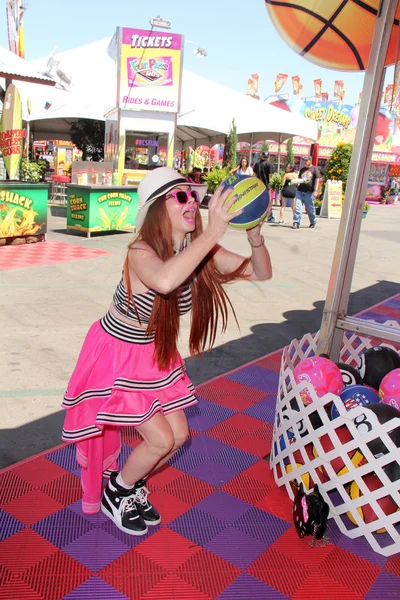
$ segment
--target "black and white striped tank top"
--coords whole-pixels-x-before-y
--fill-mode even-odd
[[[144,344],[154,342],[155,333],[147,335],[145,329],[138,326],[139,322],[143,325],[148,324],[156,295],[155,290],[149,290],[146,292],[138,294],[132,294],[134,302],[128,302],[128,295],[123,278],[122,278],[115,291],[113,299],[113,303],[115,308],[118,313],[130,319],[133,323],[129,324],[115,317],[112,313],[108,312],[100,321],[101,325],[105,331],[114,337],[126,342]],[[192,304],[191,284],[187,284],[180,287],[178,300],[180,315],[184,315],[190,311]]]
[[[113,301],[115,308],[120,314],[130,318],[137,323],[148,324],[156,295],[155,290],[149,290],[143,293],[132,294],[134,303],[128,301],[128,296],[123,277],[115,290]],[[186,284],[180,288],[178,300],[180,315],[183,315],[190,311],[192,305],[191,286]]]

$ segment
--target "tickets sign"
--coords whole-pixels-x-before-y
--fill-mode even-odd
[[[121,38],[121,54],[119,68],[119,88],[120,92],[119,107],[125,110],[141,110],[174,113],[178,112],[181,72],[182,51],[183,37],[178,34],[162,33],[136,29],[122,28],[120,32]]]

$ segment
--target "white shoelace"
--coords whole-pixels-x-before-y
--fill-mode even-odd
[[[136,490],[135,496],[133,497],[136,502],[138,502],[143,506],[147,507],[149,505],[148,502],[148,496],[150,492],[149,491],[144,485]]]
[[[124,498],[123,498],[121,502],[121,508],[122,514],[128,513],[137,510],[136,507],[135,502],[135,498],[131,496],[128,497]],[[138,515],[133,519],[138,518],[139,515]]]

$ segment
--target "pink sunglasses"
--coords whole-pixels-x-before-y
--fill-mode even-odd
[[[182,190],[171,190],[166,196],[166,198],[174,197],[180,204],[186,204],[191,197],[196,203],[200,203],[200,197],[199,193],[195,190],[184,191]]]

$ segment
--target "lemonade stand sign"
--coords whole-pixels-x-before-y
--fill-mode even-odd
[[[79,231],[86,232],[88,236],[94,232],[102,232],[120,230],[134,230],[138,205],[137,191],[127,188],[127,191],[108,186],[84,186],[72,184],[68,186],[67,225],[67,229],[73,229]]]

